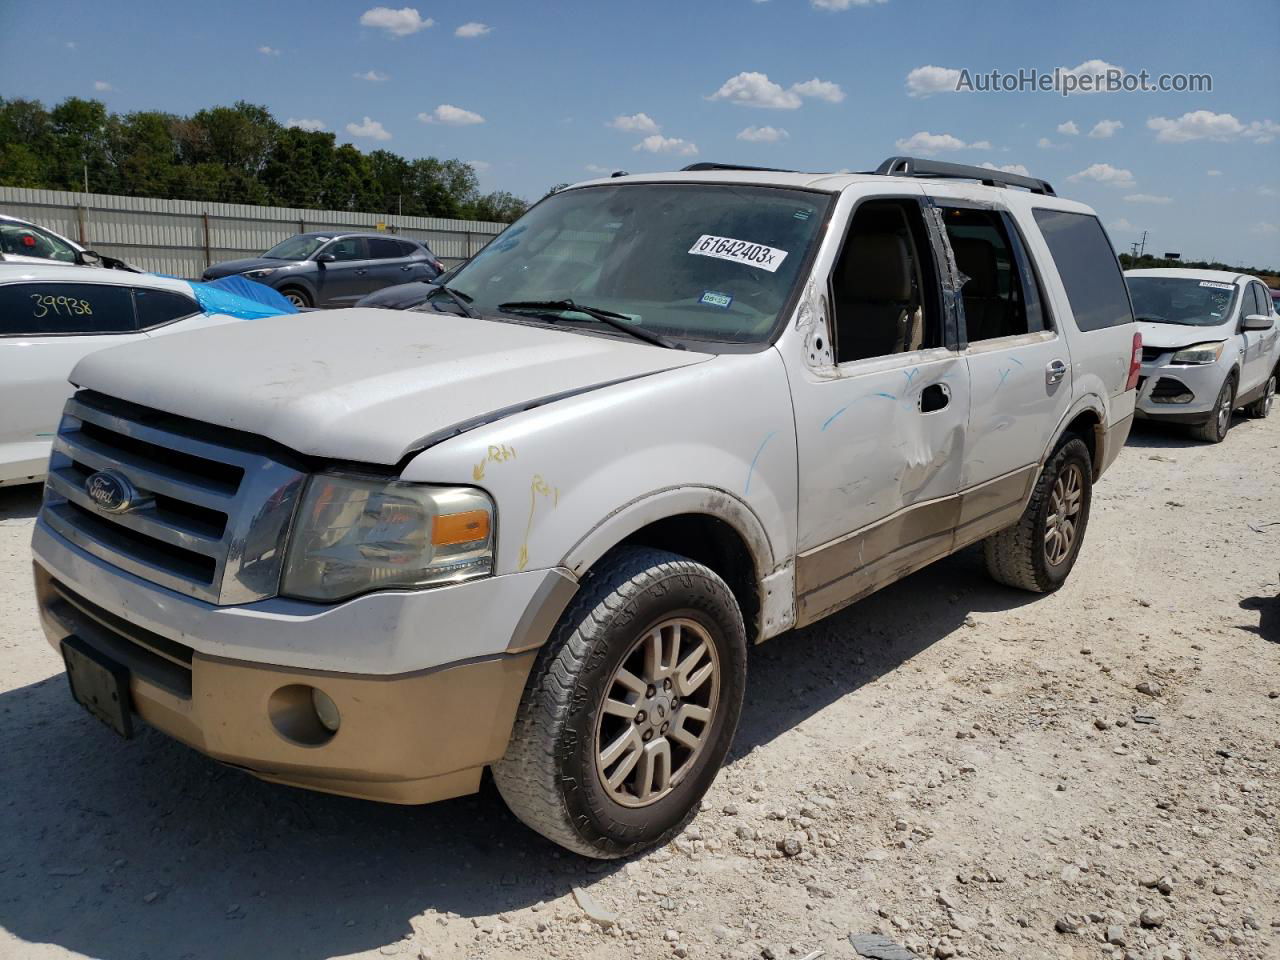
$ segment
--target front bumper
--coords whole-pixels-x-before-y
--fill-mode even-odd
[[[1193,423],[1204,421],[1215,412],[1217,399],[1228,371],[1219,363],[1194,365],[1157,362],[1142,363],[1136,411],[1138,417]]]
[[[132,710],[148,724],[216,759],[243,768],[261,778],[330,793],[400,803],[426,803],[475,791],[484,767],[503,755],[524,686],[537,651],[575,588],[572,579],[548,570],[527,604],[509,605],[520,596],[500,577],[436,590],[372,595],[330,607],[312,606],[312,616],[295,623],[270,602],[218,608],[134,578],[88,555],[38,521],[34,540],[36,593],[43,629],[55,650],[71,634],[128,670]],[[337,707],[342,720],[336,733],[327,734],[308,713],[311,687],[323,691]],[[405,653],[387,658],[397,636],[415,637],[418,665],[408,670],[387,670],[388,663],[407,663]],[[455,616],[456,589],[486,583],[490,591],[460,595],[471,615]],[[344,648],[341,670],[314,665],[333,658],[323,651]],[[466,645],[471,653],[440,662],[440,650],[456,651]],[[322,652],[308,665],[306,638]],[[290,663],[269,662],[269,646]],[[380,596],[384,602],[367,607],[359,602]]]

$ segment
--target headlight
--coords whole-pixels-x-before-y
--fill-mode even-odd
[[[1203,364],[1214,363],[1221,357],[1224,347],[1224,342],[1210,342],[1196,345],[1182,349],[1175,353],[1171,361],[1172,363],[1189,364]]]
[[[491,574],[493,566],[494,505],[487,495],[473,488],[444,487],[335,474],[317,474],[310,479],[290,539],[281,592],[299,599],[331,601],[378,589],[423,587],[457,582]]]
[[[243,275],[249,278],[262,278],[274,273],[277,268],[261,268],[248,271]]]

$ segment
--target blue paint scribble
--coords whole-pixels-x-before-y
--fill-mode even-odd
[[[1012,371],[1012,368],[1000,371],[1000,379],[995,392],[998,392]]]
[[[909,386],[918,372],[918,368],[913,368],[909,371],[903,371],[903,373],[907,378],[907,382]]]
[[[895,400],[899,399],[894,395],[888,393],[882,392],[877,392],[871,395],[873,396],[877,396],[886,398],[891,400]]]
[[[1025,365],[1015,357],[1010,357],[1009,359],[1020,367],[1022,367]]]
[[[838,418],[841,414],[847,410],[847,406],[838,409],[825,421],[823,423],[820,429],[820,432],[825,431],[832,422]]]
[[[771,431],[763,439],[751,462],[747,476],[744,494],[749,494],[752,477],[755,467],[764,449],[776,431]]]

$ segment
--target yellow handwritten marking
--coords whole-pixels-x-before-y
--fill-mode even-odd
[[[552,510],[558,505],[559,489],[548,485],[540,474],[536,474],[531,478],[530,491],[530,509],[523,543],[519,551],[517,567],[517,571],[523,571],[528,563],[528,542],[531,532],[538,496],[552,498]]]
[[[504,444],[502,445],[489,445],[484,458],[473,467],[473,481],[478,483],[484,478],[486,464],[490,462],[502,463],[517,457],[514,449]]]

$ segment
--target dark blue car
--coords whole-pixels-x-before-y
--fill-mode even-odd
[[[445,267],[427,246],[415,240],[378,233],[318,231],[292,236],[268,250],[260,257],[224,262],[208,267],[201,278],[206,281],[234,275],[240,275],[275,289],[298,307],[349,306],[372,292],[403,283],[433,280]]]

